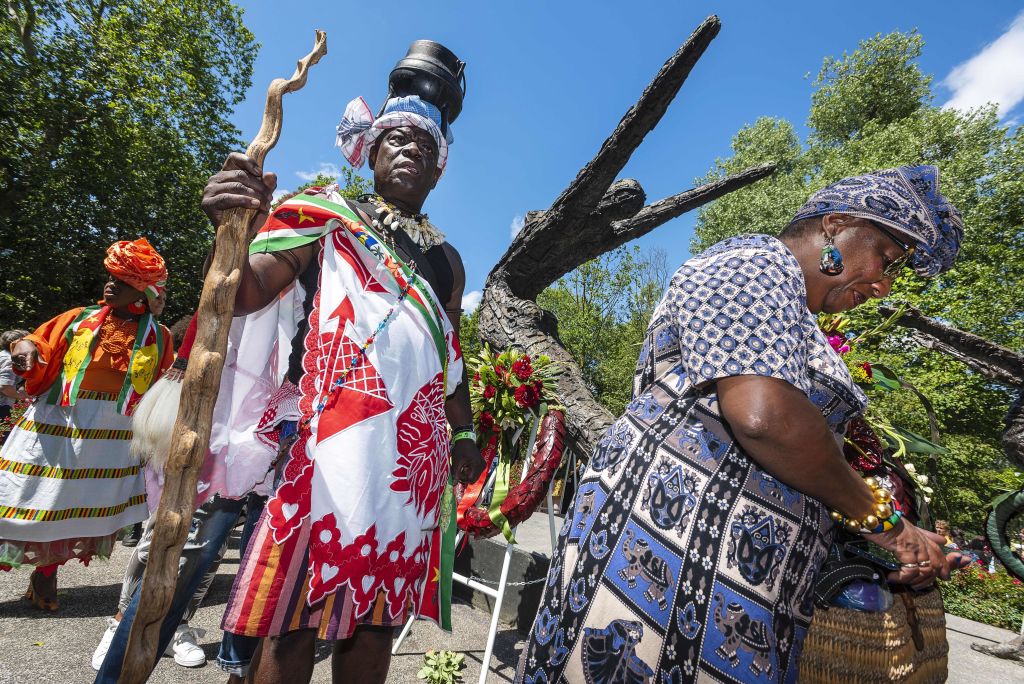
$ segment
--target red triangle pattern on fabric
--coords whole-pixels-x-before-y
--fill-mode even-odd
[[[331,353],[326,357],[335,367],[325,374],[326,390],[331,387],[337,379],[344,377],[354,357],[361,356],[359,364],[347,378],[342,386],[331,393],[318,421],[316,441],[321,442],[353,425],[390,410],[393,406],[382,378],[368,357],[359,355],[359,345],[345,335],[340,329],[335,335],[321,336],[322,347],[331,347]]]

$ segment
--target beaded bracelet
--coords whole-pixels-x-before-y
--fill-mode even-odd
[[[833,520],[843,525],[847,531],[852,533],[869,534],[876,534],[888,531],[894,528],[902,517],[902,513],[895,504],[890,490],[881,484],[879,480],[873,477],[867,477],[864,481],[871,489],[875,502],[873,514],[869,514],[861,520],[848,517],[835,510],[830,513]]]

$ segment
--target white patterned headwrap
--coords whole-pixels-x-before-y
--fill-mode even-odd
[[[448,147],[453,141],[450,126],[446,134],[441,133],[441,113],[435,106],[417,96],[406,96],[388,100],[380,117],[375,119],[371,110],[363,98],[357,97],[348,104],[342,119],[337,128],[336,145],[353,167],[358,168],[365,163],[370,150],[377,139],[385,130],[405,126],[417,127],[431,134],[438,146],[438,159],[437,168],[443,173],[448,158]]]

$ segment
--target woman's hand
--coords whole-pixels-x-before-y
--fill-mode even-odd
[[[946,541],[941,535],[921,529],[903,519],[892,530],[878,534],[864,535],[866,539],[892,552],[897,558],[902,567],[888,575],[889,582],[908,584],[915,589],[929,588],[936,578],[948,579],[952,570],[962,566],[963,557],[958,553],[943,555],[942,546]]]
[[[205,186],[201,202],[202,209],[215,225],[219,225],[224,211],[233,208],[243,208],[259,211],[253,224],[251,229],[254,233],[263,225],[270,209],[273,193],[277,186],[276,174],[270,172],[264,173],[255,160],[238,151],[228,156],[221,171],[213,175]]]
[[[15,344],[11,352],[12,365],[15,370],[21,373],[26,373],[32,370],[37,364],[46,365],[39,360],[37,347],[30,340],[22,339]]]

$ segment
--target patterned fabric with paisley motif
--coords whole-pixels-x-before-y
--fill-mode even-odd
[[[722,242],[682,265],[653,315],[636,368],[633,401],[599,441],[560,534],[541,605],[519,664],[516,681],[526,684],[580,683],[795,682],[800,647],[811,619],[814,579],[828,549],[832,526],[825,506],[769,476],[734,441],[719,412],[713,380],[734,375],[759,375],[780,378],[801,389],[822,412],[840,444],[848,422],[863,412],[867,402],[807,309],[803,277],[795,258],[780,241],[766,236],[743,236]]]

